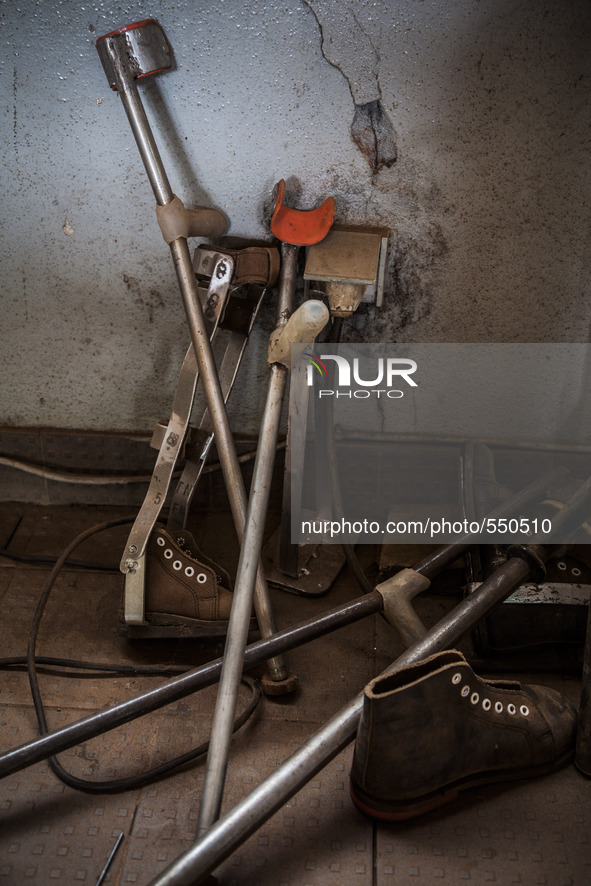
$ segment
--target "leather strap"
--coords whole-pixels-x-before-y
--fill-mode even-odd
[[[280,259],[279,250],[274,247],[252,246],[236,249],[205,244],[199,244],[198,249],[203,250],[214,251],[219,254],[230,256],[234,261],[234,271],[231,283],[237,285],[252,283],[260,284],[266,288],[270,288],[274,286],[278,278],[280,266]]]

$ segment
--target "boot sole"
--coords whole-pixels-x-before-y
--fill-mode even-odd
[[[211,621],[192,619],[188,617],[151,613],[146,615],[146,623],[141,625],[134,625],[128,624],[124,621],[122,611],[119,615],[118,631],[119,635],[132,639],[163,638],[172,639],[185,638],[202,639],[226,637],[228,629],[228,621]],[[249,627],[249,633],[258,631],[256,619],[251,619]]]
[[[520,770],[503,770],[480,773],[473,777],[468,777],[446,786],[440,790],[406,801],[393,801],[381,800],[366,793],[350,779],[350,792],[353,802],[361,812],[372,818],[388,822],[403,821],[418,817],[434,810],[456,799],[463,791],[488,784],[514,781],[543,776],[561,768],[574,758],[574,749],[552,763]]]

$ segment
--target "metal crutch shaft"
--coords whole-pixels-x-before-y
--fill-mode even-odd
[[[198,832],[203,834],[219,816],[231,742],[238,692],[243,669],[253,588],[263,540],[265,516],[267,510],[283,401],[287,379],[287,367],[274,362],[270,368],[267,396],[259,436],[244,534],[236,576],[236,586],[241,588],[241,596],[232,607],[225,650],[212,727],[198,822]],[[297,247],[287,248],[283,245],[278,304],[278,324],[284,325],[292,313],[295,287]]]
[[[199,842],[181,856],[161,874],[150,882],[150,886],[196,886],[277,811],[342,750],[351,742],[355,735],[363,704],[363,693],[360,693],[241,802],[209,829]],[[525,559],[513,557],[483,583],[474,594],[467,597],[428,632],[423,639],[408,649],[385,673],[420,660],[451,645],[509,595],[511,591],[530,575],[530,565]],[[539,558],[544,560],[547,552],[535,548]]]
[[[246,518],[247,498],[224,402],[223,396],[198,294],[197,286],[186,238],[181,236],[169,244],[188,323],[190,334],[203,383],[204,393],[214,432],[218,454],[237,533],[241,542]],[[158,205],[164,206],[171,202],[174,196],[138,92],[134,77],[124,53],[120,53],[114,40],[104,38],[104,49],[112,66],[118,90]],[[263,570],[259,566],[255,591],[255,610],[262,636],[272,636],[276,631]],[[275,681],[285,680],[289,673],[282,659],[276,658],[268,663],[270,678]]]
[[[260,442],[254,469],[249,506],[236,579],[236,588],[240,588],[240,596],[232,606],[211,734],[200,807],[198,827],[200,831],[206,830],[219,814],[232,736],[238,693],[243,669],[252,601],[252,593],[246,593],[254,585],[263,538],[263,534],[270,483],[270,478],[261,475],[264,471],[264,460],[269,458],[272,469],[281,409],[285,369],[274,365],[271,371],[271,380],[266,401],[265,416],[260,428]]]

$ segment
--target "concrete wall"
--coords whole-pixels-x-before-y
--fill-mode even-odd
[[[175,52],[176,70],[144,81],[142,92],[174,190],[189,205],[215,205],[228,213],[231,235],[266,236],[274,183],[284,176],[293,205],[308,209],[329,194],[336,196],[338,219],[390,225],[393,229],[385,308],[363,308],[348,330],[348,338],[376,341],[588,341],[590,316],[590,138],[591,8],[587,1],[555,2],[548,0],[281,0],[160,1],[149,8],[135,3],[11,0],[2,4],[2,160],[0,425],[144,431],[169,414],[175,380],[189,340],[169,254],[155,223],[154,201],[118,96],[109,90],[94,45],[99,35],[152,14],[162,23]],[[264,352],[274,313],[271,304],[263,314],[238,383],[230,417],[239,431],[256,432],[266,379]]]

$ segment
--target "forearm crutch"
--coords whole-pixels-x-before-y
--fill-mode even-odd
[[[334,216],[334,199],[328,198],[317,210],[306,211],[294,210],[282,205],[286,185],[282,179],[278,184],[276,205],[271,222],[271,231],[283,241],[276,328],[271,335],[268,354],[270,370],[266,402],[259,436],[244,535],[236,577],[236,588],[240,590],[240,597],[232,606],[228,634],[213,721],[198,823],[198,833],[204,833],[219,816],[227,767],[238,693],[244,663],[253,585],[263,540],[264,521],[267,508],[283,401],[293,350],[312,342],[328,321],[330,313],[322,301],[308,300],[293,313],[297,266],[297,254],[300,246],[319,241],[328,233]]]
[[[165,240],[170,248],[215,438],[217,450],[237,534],[241,543],[246,520],[247,498],[212,350],[205,322],[187,242],[188,236],[219,236],[226,230],[226,219],[220,211],[208,209],[187,210],[171,188],[138,91],[136,80],[169,69],[172,65],[172,52],[162,28],[153,18],[118,29],[98,39],[96,46],[110,85],[119,93],[157,202],[157,218]],[[255,587],[254,606],[262,636],[271,636],[276,630],[263,569],[259,566]],[[281,658],[273,658],[267,664],[271,680],[277,684],[288,680],[288,671]]]

